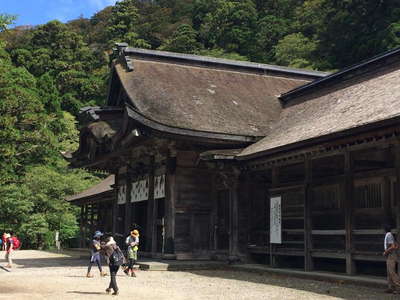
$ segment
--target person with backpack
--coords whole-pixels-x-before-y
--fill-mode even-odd
[[[136,277],[136,275],[134,271],[134,266],[137,260],[137,255],[139,243],[139,231],[135,229],[135,230],[131,231],[130,235],[127,237],[125,242],[128,247],[128,267],[124,270],[125,274],[129,276],[129,271],[131,276],[132,277]]]
[[[21,243],[17,236],[13,233],[10,233],[11,237],[11,238],[13,241],[13,250],[19,250],[21,246]]]
[[[116,279],[116,276],[121,265],[125,263],[125,258],[121,250],[114,240],[112,236],[111,236],[106,239],[106,243],[101,245],[101,253],[105,256],[107,260],[109,265],[110,275],[110,280],[109,287],[105,290],[108,295],[113,289],[114,291],[112,295],[118,295],[119,291]]]
[[[100,272],[100,276],[104,277],[108,274],[107,273],[102,271],[100,251],[101,249],[101,245],[100,240],[103,235],[100,231],[96,231],[93,238],[91,248],[91,255],[89,264],[86,277],[91,278],[94,276],[91,273],[91,269],[93,264],[96,263],[97,266]]]

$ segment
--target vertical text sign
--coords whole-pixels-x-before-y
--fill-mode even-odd
[[[276,244],[280,244],[282,243],[281,232],[281,198],[280,196],[278,197],[272,197],[270,200],[270,243]]]

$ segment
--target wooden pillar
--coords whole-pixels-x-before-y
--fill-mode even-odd
[[[279,171],[278,167],[274,166],[272,169],[272,182],[271,187],[274,188],[278,186],[279,184]],[[277,260],[275,255],[273,254],[275,250],[275,245],[270,243],[270,266],[274,268],[275,267],[277,267]],[[270,206],[270,203],[269,204]]]
[[[146,247],[145,251],[148,252],[153,252],[154,236],[154,226],[155,228],[154,221],[155,223],[154,214],[155,201],[154,196],[154,191],[155,161],[154,156],[150,156],[149,178],[149,193],[147,209],[146,235],[147,239],[146,240]]]
[[[304,267],[305,271],[312,271],[314,267],[313,265],[312,250],[312,161],[306,157],[305,162],[305,174],[304,197],[304,254],[305,258]]]
[[[82,240],[83,238],[83,243],[82,247],[85,248],[86,248],[87,244],[86,237],[87,239],[87,235],[88,217],[88,205],[86,204],[84,204],[83,221],[83,233]]]
[[[394,195],[395,195],[396,211],[396,220],[397,232],[397,236],[398,242],[400,239],[400,143],[396,143],[395,152],[395,165],[396,181]]]
[[[83,225],[84,227],[84,204],[83,204],[81,205],[80,206],[80,226],[79,243],[79,247],[82,248],[84,247],[84,243],[83,238],[84,230]]]
[[[231,176],[233,177],[231,181],[230,192],[230,236],[229,255],[232,259],[236,259],[239,253],[238,249],[239,237],[239,224],[238,199],[239,177],[240,171],[235,169],[233,174]]]
[[[167,163],[166,173],[165,192],[165,206],[164,229],[164,252],[170,254],[175,253],[174,244],[175,228],[175,215],[176,191],[176,155],[173,150],[168,154]]]
[[[125,216],[124,233],[124,237],[128,235],[128,234],[132,229],[131,230],[132,222],[132,205],[131,201],[132,181],[132,175],[128,172],[126,175],[126,197],[125,212]]]
[[[118,176],[116,173],[115,178],[115,185],[114,183],[115,188],[114,191],[115,195],[112,204],[112,235],[115,236],[117,229],[117,224],[118,206]]]
[[[349,275],[354,275],[356,272],[356,268],[355,263],[352,257],[353,245],[353,208],[353,196],[354,192],[353,171],[353,166],[351,153],[346,150],[344,160],[345,158],[345,171],[344,194],[344,199],[345,221],[345,233],[346,231],[345,242],[346,272]]]

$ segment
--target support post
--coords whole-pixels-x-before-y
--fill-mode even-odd
[[[231,259],[237,259],[238,255],[239,231],[238,233],[239,228],[238,199],[238,195],[239,177],[240,171],[235,169],[232,175],[233,177],[230,188],[230,202],[231,200],[230,211],[230,240],[229,255]]]
[[[133,175],[128,172],[126,175],[126,197],[125,212],[125,216],[124,233],[124,238],[128,235],[131,229],[132,221],[132,206],[131,199],[132,183],[132,179]]]
[[[312,250],[312,190],[312,162],[309,158],[305,158],[305,174],[304,197],[304,257],[305,255],[304,267],[305,271],[312,271],[314,267],[313,265]]]
[[[355,263],[352,257],[353,245],[353,218],[352,214],[353,210],[353,191],[354,187],[353,178],[353,166],[351,153],[346,150],[344,160],[345,158],[345,171],[344,194],[344,199],[345,221],[345,226],[346,238],[345,242],[346,272],[348,275],[352,275],[356,274],[356,268]]]
[[[153,217],[154,215],[154,174],[155,170],[154,169],[155,167],[154,156],[150,157],[149,179],[149,199],[147,205],[147,213],[146,234],[146,252],[152,252],[153,250],[153,246],[154,242],[153,238],[154,224],[155,221]]]
[[[400,237],[400,141],[397,141],[395,149],[395,165],[396,181],[394,195],[395,195],[396,211],[396,218],[397,238],[399,243]]]
[[[114,190],[115,195],[112,204],[112,235],[115,236],[117,229],[117,224],[118,206],[118,181],[119,179],[117,174],[115,174],[115,182],[114,186],[116,187]]]
[[[80,233],[79,246],[80,248],[84,248],[84,205],[83,203],[80,207]]]
[[[166,173],[165,200],[164,236],[163,247],[165,253],[171,254],[175,253],[174,241],[175,231],[175,214],[176,192],[176,152],[172,150],[168,153]]]
[[[279,171],[278,167],[274,166],[272,169],[272,183],[271,187],[274,188],[278,186],[279,184]],[[276,257],[273,253],[275,250],[275,246],[270,242],[270,264],[273,268],[277,267],[277,261]],[[271,205],[270,202],[269,200],[269,205]]]

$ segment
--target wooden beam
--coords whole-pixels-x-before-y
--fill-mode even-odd
[[[176,180],[176,161],[177,157],[171,156],[170,152],[167,159],[166,180],[165,192],[166,190],[165,201],[165,207],[164,238],[164,252],[168,254],[175,254],[175,241],[174,243],[175,235],[175,209],[177,193]]]
[[[395,149],[395,170],[396,182],[395,186],[394,193],[396,208],[396,224],[397,232],[400,232],[400,142],[398,141],[397,141]],[[397,240],[399,243],[400,239],[400,235],[398,233],[397,235]]]
[[[304,196],[304,230],[305,228],[304,235],[304,256],[305,260],[304,263],[304,267],[305,271],[312,271],[314,268],[313,262],[313,258],[311,254],[312,244],[312,184],[311,186],[312,178],[312,167],[311,160],[306,158],[304,165],[305,167],[305,173]]]
[[[230,188],[230,203],[231,208],[230,210],[231,214],[230,219],[231,222],[230,227],[231,225],[230,232],[231,230],[230,239],[230,256],[235,258],[238,256],[239,230],[239,223],[238,200],[239,174],[240,174],[239,170],[235,170],[233,175],[233,180],[232,185]]]
[[[154,239],[155,224],[154,213],[155,206],[154,191],[155,164],[155,160],[154,156],[151,156],[150,160],[149,185],[149,194],[148,201],[147,210],[146,237],[146,246],[145,251],[150,253],[153,252],[153,244],[155,244]]]
[[[354,275],[356,272],[355,264],[352,258],[353,245],[352,242],[353,238],[352,233],[352,225],[353,219],[352,215],[353,199],[353,166],[351,152],[345,151],[345,171],[344,194],[344,199],[345,221],[345,227],[346,235],[345,240],[346,270],[347,275]]]
[[[114,191],[115,194],[113,203],[112,204],[112,235],[115,236],[117,228],[117,224],[118,206],[118,188],[115,188]],[[119,177],[116,173],[115,176],[115,182],[114,186],[117,187],[118,187]]]
[[[84,238],[83,240],[84,232],[84,227],[83,229],[84,223],[84,205],[81,205],[80,208],[80,231],[79,246],[80,248],[84,248]]]
[[[126,176],[126,195],[125,214],[125,218],[124,231],[124,236],[127,236],[130,231],[131,231],[132,219],[132,210],[133,206],[131,202],[132,181],[132,177],[131,174],[127,173]]]

